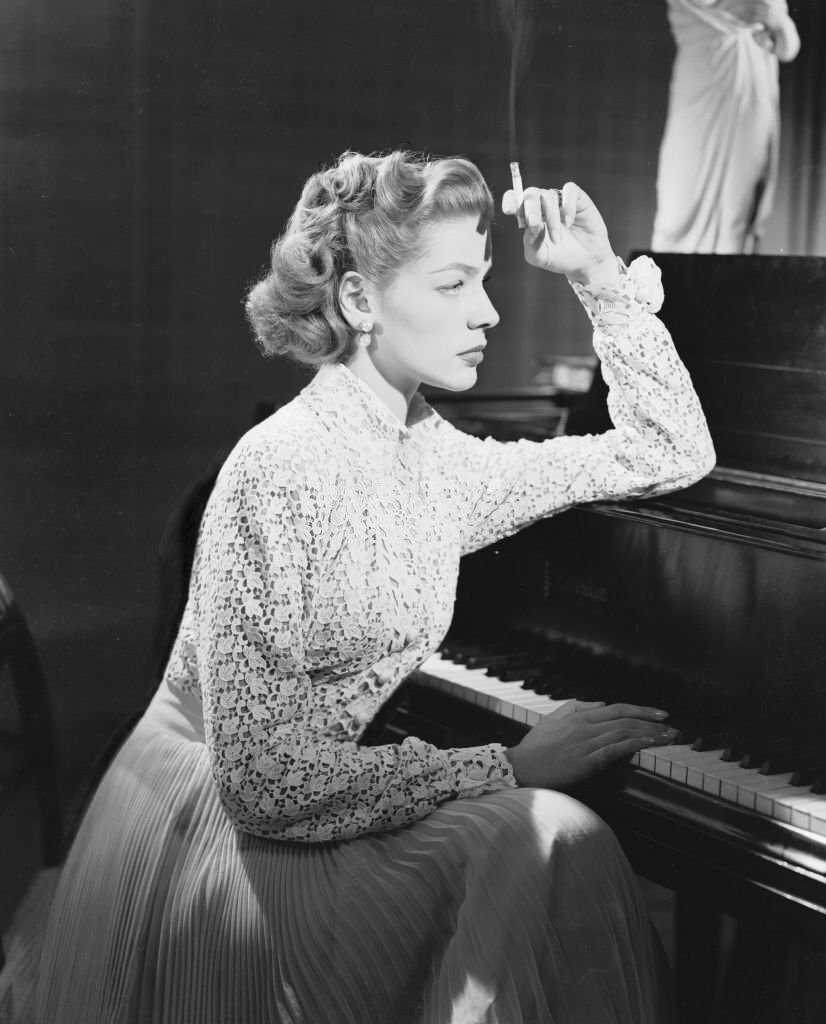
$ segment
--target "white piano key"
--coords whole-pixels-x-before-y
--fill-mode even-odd
[[[639,753],[637,763],[640,767],[653,773],[656,772],[656,758],[654,748],[643,748]]]
[[[817,833],[821,835],[826,835],[826,796],[815,794],[801,787],[797,787],[797,793],[778,793],[777,802],[781,807],[788,808],[791,813],[791,824]]]
[[[805,787],[788,785],[777,790],[773,796],[773,805],[771,809],[770,816],[778,820],[791,824],[794,811],[799,815],[805,815],[805,823],[802,827],[809,828],[810,816],[811,809],[815,809],[818,802],[824,804],[824,798],[818,797]]]
[[[568,703],[567,699],[560,702],[522,687],[522,680],[503,681],[494,676],[488,676],[484,669],[471,669],[463,665],[456,664],[438,655],[433,655],[422,664],[420,671],[433,678],[443,678],[449,681],[453,695],[460,696],[472,703],[529,726],[536,724],[543,715],[551,713]]]
[[[754,792],[743,786],[737,788],[736,802],[738,805],[754,810],[756,797]]]
[[[666,744],[653,749],[655,761],[654,768],[655,773],[665,778],[671,778],[673,768],[675,763],[683,754],[688,748],[683,744]]]
[[[694,789],[703,790],[707,771],[710,767],[719,762],[721,751],[693,751],[690,747],[686,747],[674,758],[674,763],[681,768],[684,766],[686,770],[685,779],[685,784]]]
[[[706,770],[708,779],[705,791],[731,803],[737,803],[739,788],[744,785],[748,785],[749,778],[754,774],[754,769],[745,769],[735,762],[724,762],[721,757],[717,763],[709,765]]]
[[[776,792],[788,785],[792,777],[792,773],[770,776],[762,776],[758,774],[754,781],[750,780],[745,784],[755,792],[755,810],[767,817],[771,817],[774,804],[774,796]]]

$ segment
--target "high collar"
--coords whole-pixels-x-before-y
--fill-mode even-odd
[[[325,419],[333,418],[340,427],[358,432],[362,437],[367,436],[395,441],[403,440],[409,437],[416,424],[432,415],[433,411],[420,394],[416,393],[410,404],[407,421],[403,423],[369,385],[342,363],[323,365],[312,380],[301,392],[302,399],[318,414]]]

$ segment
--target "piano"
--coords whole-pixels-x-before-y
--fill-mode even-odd
[[[722,913],[736,919],[739,936],[759,935],[754,976],[747,981],[759,1010],[748,1020],[779,1020],[760,959],[779,960],[793,944],[815,952],[826,949],[826,343],[826,258],[657,254],[667,298],[661,314],[701,396],[718,453],[718,465],[709,477],[680,492],[653,499],[603,503],[572,509],[463,559],[453,624],[441,651],[404,685],[376,722],[365,742],[386,742],[411,733],[448,747],[496,740],[513,745],[539,717],[570,698],[633,702],[665,708],[681,733],[675,745],[647,750],[577,792],[613,827],[637,873],[673,890],[677,896],[678,991],[684,1021],[710,1021]],[[542,409],[553,396],[512,396],[485,403],[439,401],[439,411],[467,428],[511,440],[515,424],[531,419],[530,437],[561,432],[585,433],[609,426],[599,373],[587,397],[564,401],[563,416]]]

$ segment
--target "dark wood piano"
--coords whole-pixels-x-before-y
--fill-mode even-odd
[[[756,256],[692,256],[658,254],[667,298],[662,313],[700,394],[717,447],[718,467],[701,483],[663,498],[586,506],[545,521],[463,560],[453,627],[439,656],[426,664],[427,676],[406,685],[378,724],[373,739],[412,733],[449,746],[496,739],[514,743],[550,702],[571,697],[629,701],[665,707],[682,733],[680,744],[647,752],[581,793],[615,829],[638,873],[673,889],[678,896],[679,984],[684,1019],[708,1022],[720,913],[732,914],[756,971],[748,981],[757,1008],[748,1020],[786,1020],[771,1004],[779,989],[765,978],[760,958],[775,962],[796,944],[810,957],[826,947],[826,386],[826,258]],[[469,429],[510,439],[519,434],[588,433],[608,426],[599,375],[586,400],[564,402],[539,395],[488,402],[470,398],[437,403],[441,411]]]

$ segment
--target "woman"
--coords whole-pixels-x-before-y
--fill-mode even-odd
[[[499,320],[483,286],[490,263],[491,195],[474,164],[394,152],[378,158],[351,153],[309,179],[285,232],[273,248],[271,271],[248,295],[247,311],[262,347],[322,368],[298,397],[242,439],[222,469],[204,516],[185,614],[161,688],[99,788],[63,872],[44,935],[33,996],[13,1019],[41,1024],[339,1022],[358,1024],[659,1021],[664,993],[649,927],[632,875],[611,833],[590,811],[558,790],[641,748],[673,739],[662,711],[582,702],[544,720],[518,745],[439,750],[413,737],[393,746],[361,747],[357,742],[381,704],[439,643],[449,624],[460,555],[576,502],[676,488],[709,471],[714,454],[699,403],[663,325],[649,312],[640,275],[620,268],[593,202],[571,182],[558,194],[529,188],[523,202],[527,262],[569,276],[594,320],[616,428],[602,436],[504,444],[468,437],[447,424],[416,394],[421,382],[459,391],[474,384],[488,330]],[[517,213],[514,196],[505,195],[505,213]]]

